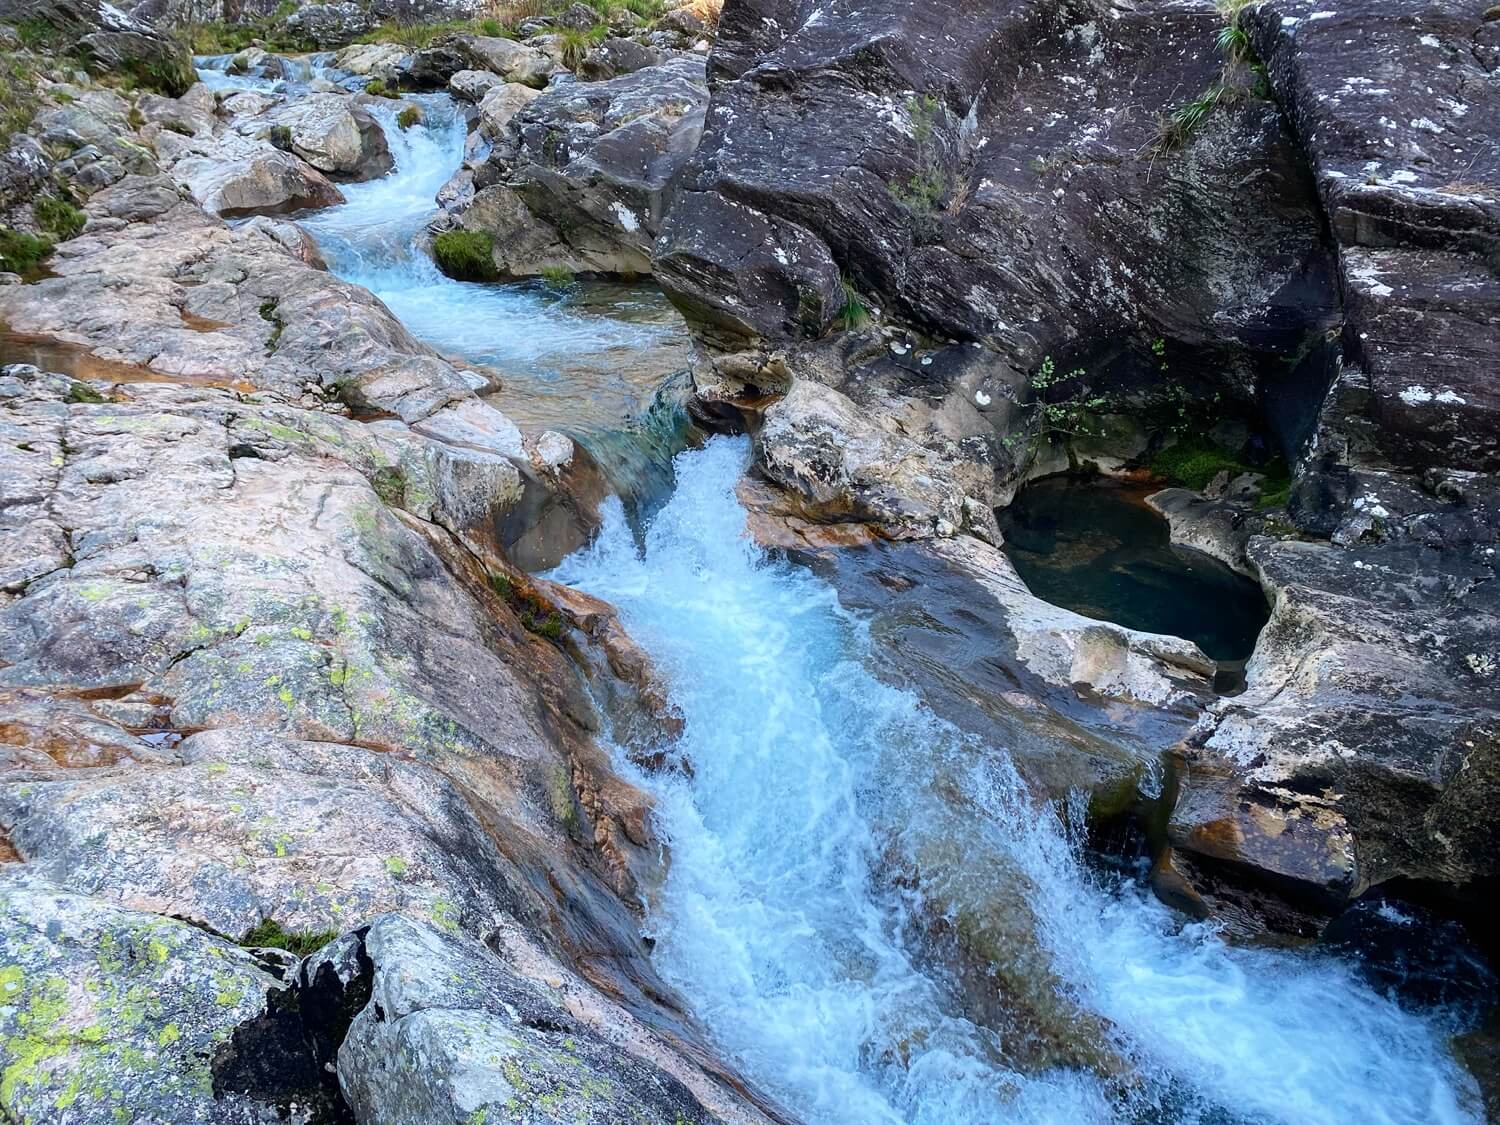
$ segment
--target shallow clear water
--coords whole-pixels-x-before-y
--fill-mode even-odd
[[[667,376],[687,368],[689,341],[681,319],[657,289],[647,284],[579,283],[557,292],[539,283],[503,285],[462,282],[448,278],[435,267],[425,249],[426,227],[437,211],[435,196],[461,162],[465,132],[463,115],[447,95],[412,96],[373,109],[385,130],[396,163],[395,172],[375,181],[341,185],[347,204],[305,215],[299,222],[313,234],[334,272],[375,292],[413,333],[446,354],[497,371],[505,387],[491,400],[524,427],[560,429],[581,436],[622,426],[645,407]],[[401,106],[409,102],[421,104],[427,123],[402,131],[394,121]]]
[[[1475,1120],[1469,1081],[1448,1058],[1442,1013],[1416,1015],[1371,990],[1344,964],[1326,956],[1229,947],[1204,925],[1185,924],[1133,882],[1107,882],[1084,866],[1069,827],[1047,806],[1035,807],[1000,747],[977,746],[866,670],[870,648],[861,622],[841,610],[830,588],[808,572],[768,558],[748,541],[733,489],[749,458],[744,439],[715,439],[706,449],[679,456],[676,492],[646,528],[642,551],[617,506],[599,540],[552,575],[616,603],[631,634],[653,654],[687,720],[682,747],[694,766],[693,778],[646,776],[672,856],[669,878],[651,914],[656,964],[750,1076],[810,1122],[846,1122],[1454,1122]],[[1113,1023],[1115,1043],[1142,1080],[1114,1088],[1094,1076],[1066,1069],[1023,1074],[1008,1066],[1005,1039],[965,1018],[956,987],[914,934],[913,895],[893,892],[886,870],[943,839],[961,851],[1003,857],[1041,922],[1038,938],[1066,992]]]
[[[1105,480],[1054,477],[1027,486],[999,516],[1006,551],[1029,588],[1037,596],[1090,617],[1107,620],[1139,630],[1180,636],[1196,642],[1208,656],[1225,661],[1247,660],[1270,611],[1260,586],[1201,552],[1171,544],[1167,522],[1143,503],[1151,489],[1116,484]]]

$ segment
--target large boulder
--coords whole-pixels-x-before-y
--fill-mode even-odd
[[[482,126],[495,142],[485,162],[459,174],[473,186],[473,193],[448,193],[459,200],[453,218],[465,228],[492,235],[495,271],[499,277],[532,277],[551,267],[578,273],[629,275],[650,273],[652,244],[670,205],[678,175],[697,144],[707,95],[701,59],[681,58],[605,82],[557,85],[515,111],[513,94],[481,111]]]
[[[183,43],[103,0],[0,0],[0,22],[42,29],[52,47],[77,53],[94,73],[130,76],[145,87],[173,96],[186,92],[197,81],[191,57]]]
[[[268,142],[232,134],[185,139],[169,132],[158,135],[156,150],[175,178],[186,186],[200,207],[212,214],[224,217],[283,214],[344,203],[344,195],[328,177],[295,154],[279,150]]]
[[[355,1016],[337,1056],[338,1079],[349,1107],[360,1121],[381,1125],[419,1121],[463,1125],[491,1117],[564,1121],[601,1125],[630,1120],[704,1124],[718,1119],[679,1080],[623,1041],[612,1042],[576,1014],[561,991],[522,976],[482,944],[400,917],[378,918],[361,940],[362,961],[370,967],[369,1002]],[[351,952],[335,946],[308,964],[308,974],[334,973],[351,959]]]
[[[1341,247],[1340,264],[1348,306],[1344,332],[1345,369],[1324,426],[1323,445],[1358,463],[1393,463],[1416,471],[1436,464],[1492,471],[1500,467],[1500,390],[1492,374],[1500,362],[1500,283],[1495,266],[1500,240],[1500,156],[1492,140],[1500,129],[1500,25],[1479,1],[1432,5],[1413,0],[1370,0],[1331,7],[1301,0],[1274,0],[1248,8],[1242,17],[1310,163],[1330,226]]]
[[[249,951],[191,924],[73,894],[36,877],[12,869],[0,876],[0,1053],[5,1076],[0,1088],[0,1107],[11,1121],[64,1121],[100,1125],[122,1120],[249,1123],[314,1120],[318,1106],[219,1088],[219,1066],[239,1027],[264,1016],[282,985]],[[285,1074],[288,1091],[308,1074]]]
[[[301,95],[267,112],[263,118],[272,130],[283,129],[291,152],[321,172],[343,179],[361,181],[380,177],[390,171],[394,163],[382,128],[365,107],[349,96],[333,92],[316,92]]]

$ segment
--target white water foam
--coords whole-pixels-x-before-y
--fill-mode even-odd
[[[664,337],[663,326],[583,313],[567,300],[541,286],[478,284],[449,279],[436,268],[425,247],[426,227],[437,212],[435,197],[462,161],[466,129],[465,118],[448,95],[411,95],[371,109],[383,127],[396,166],[392,173],[376,180],[341,185],[347,203],[310,214],[298,221],[315,236],[333,272],[374,292],[414,334],[446,352],[538,382],[540,391],[557,368],[579,353],[648,348]],[[408,103],[421,106],[425,123],[402,130],[395,120]]]
[[[722,1047],[748,1075],[812,1123],[1096,1122],[1117,1121],[1458,1123],[1477,1119],[1472,1084],[1447,1055],[1441,1013],[1419,1017],[1367,988],[1345,965],[1324,956],[1229,947],[1207,925],[1185,924],[1136,885],[1107,885],[1088,873],[1059,817],[1033,804],[999,748],[975,747],[905,694],[865,671],[869,639],[821,579],[769,558],[748,542],[734,487],[748,459],[744,440],[718,439],[679,458],[677,492],[646,529],[643,553],[616,507],[598,541],[551,575],[616,603],[630,632],[652,653],[687,721],[681,745],[695,767],[692,780],[646,775],[672,855],[669,878],[651,919],[658,970],[684,993]],[[893,836],[919,835],[943,815],[966,840],[1001,849],[1035,887],[1030,898],[1056,973],[1080,1004],[1108,1018],[1141,1080],[1125,1095],[1078,1071],[1019,1074],[1000,1063],[997,1035],[963,1017],[953,985],[908,937],[907,917],[877,877]],[[937,777],[958,784],[966,802],[961,820],[933,793]]]

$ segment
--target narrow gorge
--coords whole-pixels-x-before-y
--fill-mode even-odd
[[[1500,941],[1488,903],[1500,853],[1500,375],[1500,12],[1470,0],[589,0],[0,1],[0,959],[0,1118],[10,1122],[597,1123],[1461,1123],[1500,1120]]]

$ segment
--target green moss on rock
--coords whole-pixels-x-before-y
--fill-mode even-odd
[[[459,229],[439,233],[434,240],[433,247],[435,260],[443,273],[460,280],[483,281],[495,280],[498,275],[493,258],[493,238],[488,232]]]

